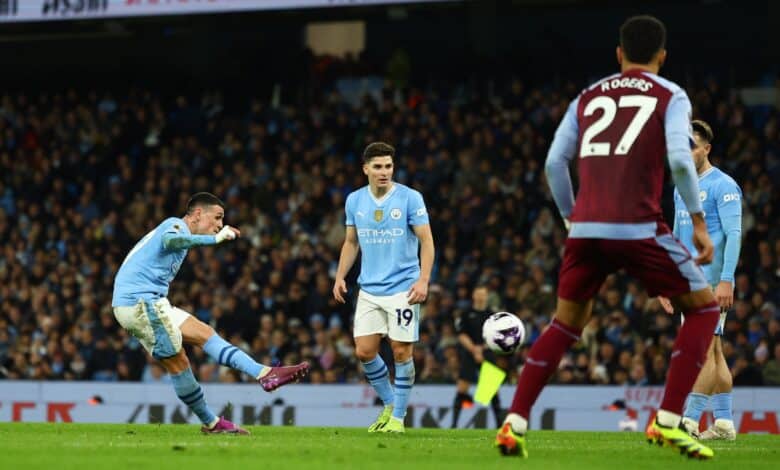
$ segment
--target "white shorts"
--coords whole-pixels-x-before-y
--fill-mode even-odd
[[[420,306],[408,304],[407,291],[388,296],[375,296],[361,290],[358,296],[354,321],[354,337],[364,336],[374,334],[380,334],[396,341],[412,343],[419,340]]]
[[[115,317],[121,326],[137,339],[142,345],[154,358],[159,359],[175,356],[182,349],[182,334],[180,329],[181,325],[190,315],[187,311],[172,306],[166,297],[155,301],[149,301],[139,300],[135,306],[119,306],[113,308]]]
[[[724,331],[725,323],[727,315],[727,311],[721,309],[720,317],[713,335],[722,336]],[[684,323],[684,315],[681,315],[681,324]]]

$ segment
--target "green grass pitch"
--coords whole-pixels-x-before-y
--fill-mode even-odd
[[[679,468],[696,468],[740,470],[751,469],[780,469],[780,436],[764,435],[739,435],[737,442],[717,442],[712,444],[716,454],[714,460],[707,462],[688,460],[669,449],[649,446],[640,433],[619,433],[536,431],[529,434],[530,459],[500,457],[492,445],[493,431],[462,430],[409,429],[405,435],[368,434],[364,429],[309,427],[272,427],[250,426],[252,436],[201,435],[197,426],[136,424],[117,425],[0,423],[0,469],[93,470],[102,469],[175,470],[216,469],[382,469],[386,470],[429,469],[474,469],[478,470],[520,468],[552,470],[559,469],[640,469],[667,470]]]

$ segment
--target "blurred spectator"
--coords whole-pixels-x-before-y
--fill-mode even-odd
[[[514,80],[508,83],[384,89],[373,97],[350,102],[337,91],[315,88],[301,104],[275,106],[255,98],[237,108],[224,103],[220,91],[167,99],[150,90],[41,93],[36,95],[5,92],[0,103],[0,378],[160,382],[168,379],[137,342],[116,326],[110,307],[114,273],[133,244],[165,217],[180,213],[188,196],[197,191],[212,191],[227,200],[226,222],[242,229],[243,238],[230,246],[191,251],[168,297],[265,363],[312,362],[312,383],[343,383],[363,380],[354,359],[350,308],[333,302],[330,292],[343,234],[344,196],[365,183],[358,159],[365,144],[382,138],[397,146],[397,180],[421,191],[427,199],[438,254],[414,359],[422,383],[453,383],[459,368],[452,320],[470,305],[470,290],[477,284],[489,285],[489,309],[514,311],[525,322],[530,344],[549,323],[555,305],[557,273],[565,235],[541,171],[550,139],[576,87],[572,82],[538,88]],[[777,111],[744,107],[734,94],[713,84],[691,90],[696,116],[714,124],[713,163],[734,177],[744,189],[744,241],[735,284],[735,304],[723,335],[724,352],[737,386],[780,383],[780,233],[776,222],[780,208]],[[620,274],[609,276],[594,302],[594,317],[583,332],[582,340],[562,361],[558,382],[651,385],[663,383],[679,317],[667,316],[637,283]],[[192,352],[193,367],[202,382],[249,380],[210,362],[201,352]],[[393,80],[406,83],[410,66],[400,53],[392,62]],[[314,73],[332,73],[330,66],[354,70],[357,64],[331,64]],[[519,368],[529,348],[519,351]]]

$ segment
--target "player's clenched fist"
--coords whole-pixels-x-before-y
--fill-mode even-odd
[[[240,236],[240,231],[233,227],[225,225],[215,236],[216,242],[219,243],[230,240],[233,240]]]

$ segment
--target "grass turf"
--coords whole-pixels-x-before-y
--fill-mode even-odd
[[[708,462],[688,460],[671,450],[648,445],[640,433],[620,433],[536,431],[529,434],[529,460],[501,457],[492,447],[493,431],[471,430],[408,429],[405,435],[368,434],[364,429],[309,427],[271,427],[249,426],[252,436],[201,435],[196,426],[174,425],[124,424],[112,425],[28,423],[0,423],[0,469],[79,469],[83,470],[124,469],[184,470],[218,468],[291,469],[333,468],[380,469],[505,469],[518,466],[548,470],[604,468],[669,470],[677,468],[780,469],[780,437],[769,435],[740,435],[736,442],[712,442],[716,458]]]

